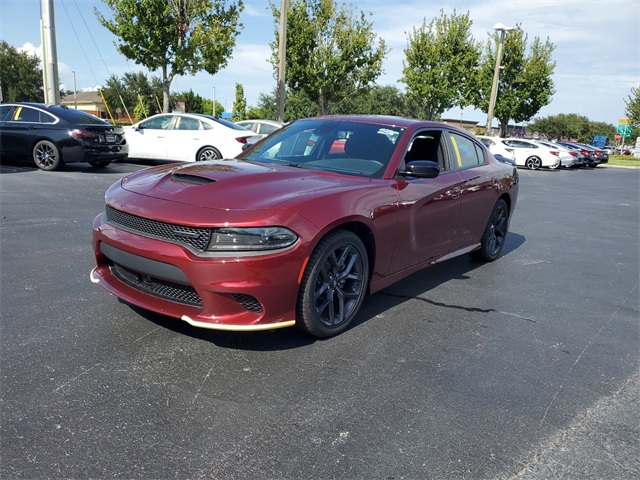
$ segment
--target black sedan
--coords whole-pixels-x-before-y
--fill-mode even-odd
[[[61,168],[65,163],[86,162],[95,167],[105,167],[115,160],[127,157],[128,149],[122,127],[117,127],[89,113],[58,105],[49,106],[36,103],[9,103],[0,105],[0,155],[30,156],[41,170],[55,170]]]

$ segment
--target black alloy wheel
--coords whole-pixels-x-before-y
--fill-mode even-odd
[[[33,149],[33,159],[37,167],[46,171],[51,171],[60,168],[63,164],[60,153],[54,143],[48,140],[41,140],[36,143]]]
[[[481,239],[481,248],[471,253],[473,257],[480,260],[491,262],[499,258],[505,243],[508,230],[508,208],[506,203],[503,199],[499,199],[496,203],[491,214],[483,235]]]
[[[367,290],[369,269],[366,248],[358,236],[347,230],[335,230],[321,240],[311,256],[304,273],[298,296],[297,317],[297,325],[307,333],[320,338],[330,337],[346,330],[357,314],[363,302]]]

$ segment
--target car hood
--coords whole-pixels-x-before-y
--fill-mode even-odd
[[[128,191],[151,197],[195,206],[228,210],[268,209],[309,194],[320,191],[332,191],[356,188],[369,184],[370,180],[366,178],[354,177],[278,165],[259,164],[242,160],[219,160],[178,166],[170,165],[145,170],[132,174],[122,180],[122,187]]]

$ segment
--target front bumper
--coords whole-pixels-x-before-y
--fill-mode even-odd
[[[92,282],[98,284],[125,302],[155,312],[183,320],[196,327],[232,331],[266,330],[294,325],[300,273],[305,264],[305,258],[299,243],[286,250],[263,255],[243,256],[200,257],[180,245],[132,233],[105,222],[102,213],[93,220],[93,245],[97,263],[90,276]]]

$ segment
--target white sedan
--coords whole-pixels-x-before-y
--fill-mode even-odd
[[[236,124],[248,129],[260,135],[265,136],[283,127],[285,123],[271,120],[262,120],[254,119],[252,120],[243,120],[235,122]]]
[[[525,167],[532,170],[536,170],[542,167],[546,167],[552,169],[557,169],[561,163],[558,149],[552,149],[540,144],[536,144],[536,142],[518,138],[500,138],[498,142],[514,150],[516,165]]]
[[[514,148],[508,147],[501,142],[502,139],[498,137],[482,136],[478,135],[477,138],[489,149],[492,154],[496,155],[500,155],[507,158],[515,161],[515,157]]]
[[[242,152],[242,146],[253,141],[254,133],[229,121],[208,115],[187,113],[165,113],[155,115],[129,127],[124,127],[125,135],[129,148],[129,158],[137,158],[179,161],[201,161],[224,158],[232,158]]]

